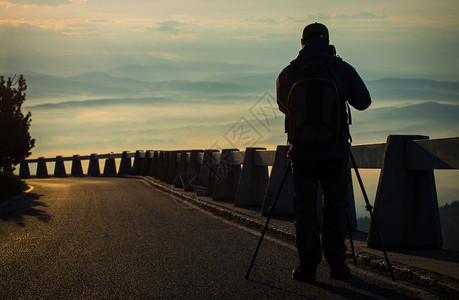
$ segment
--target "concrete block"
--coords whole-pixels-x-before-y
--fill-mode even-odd
[[[186,174],[188,166],[188,156],[190,152],[188,151],[180,151],[179,156],[179,160],[177,170],[177,175],[175,179],[174,180],[173,185],[178,188],[184,188],[185,186]]]
[[[164,151],[164,153],[161,170],[161,176],[160,180],[163,182],[167,182],[168,173],[169,165],[170,151]]]
[[[65,168],[64,161],[62,156],[57,156],[56,159],[55,163],[54,176],[57,177],[67,177],[66,171]]]
[[[204,150],[192,150],[190,153],[190,158],[188,164],[187,171],[185,175],[185,191],[194,192],[196,191],[197,187],[202,187],[203,185],[203,180],[200,180],[199,177],[200,170],[202,163],[199,156],[203,154]]]
[[[238,149],[223,149],[220,157],[220,161],[218,165],[218,168],[215,186],[213,194],[213,200],[218,201],[230,201],[234,202],[241,173],[241,165],[236,162],[234,156],[234,152],[239,151]]]
[[[169,156],[169,152],[167,151],[161,151],[160,156],[160,166],[159,179],[164,182],[166,181],[167,175],[167,169]]]
[[[97,156],[98,155],[94,153],[90,155],[89,161],[88,172],[87,174],[91,176],[96,176],[100,175],[100,168],[99,161]]]
[[[275,199],[279,187],[288,162],[287,155],[290,146],[284,145],[279,145],[276,150],[276,154],[273,165],[262,207],[262,214],[266,216]],[[289,168],[287,177],[285,181],[274,212],[274,215],[294,216],[294,198],[295,194],[294,190],[293,177],[291,173],[291,168]]]
[[[213,149],[208,149],[204,151],[203,159],[203,163],[200,169],[199,174],[199,178],[204,180],[203,185],[205,188],[203,191],[203,195],[208,196],[212,196],[214,189],[217,174],[218,164],[215,154],[219,153],[219,150]]]
[[[135,154],[134,161],[133,165],[130,172],[131,175],[140,175],[141,171],[142,162],[144,158],[144,157],[143,153],[139,150],[137,150]]]
[[[153,157],[153,150],[148,150],[145,152],[145,156],[142,162],[140,174],[144,176],[145,176],[149,175],[152,161]]]
[[[159,156],[160,152],[158,151],[154,151],[153,156],[151,163],[149,175],[153,177],[157,178],[158,171],[159,167]]]
[[[72,158],[71,176],[83,176],[83,172],[82,168],[81,159],[79,155],[75,155]]]
[[[21,162],[19,172],[19,177],[23,179],[29,179],[30,177],[30,171],[28,163],[28,162],[23,161],[25,162]]]
[[[48,173],[46,163],[44,158],[43,157],[39,157],[41,158],[38,158],[37,167],[37,171],[36,176],[39,178],[46,178],[48,177]]]
[[[117,174],[115,158],[110,155],[109,156],[105,161],[104,169],[103,174],[107,176],[114,176]]]
[[[266,150],[266,148],[253,148],[251,147],[246,149],[244,159],[242,170],[238,186],[235,202],[235,206],[250,206],[261,207],[263,203],[264,198],[268,184],[269,177],[268,176],[268,166],[256,166],[254,163],[254,153],[258,150]]]
[[[386,247],[393,248],[440,249],[443,243],[434,175],[432,170],[407,170],[406,147],[407,143],[413,140],[428,139],[428,136],[406,135],[390,135],[387,140],[383,166],[380,175],[374,206],[375,221]],[[373,224],[371,223],[368,238],[368,247],[381,247]]]
[[[128,151],[123,151],[122,153],[121,160],[118,172],[119,175],[125,175],[130,174],[132,166],[131,165],[131,157],[129,157],[130,152]]]
[[[171,184],[172,184],[175,179],[176,179],[177,173],[178,162],[177,160],[179,151],[169,151],[168,164],[167,168],[167,172],[166,183]]]

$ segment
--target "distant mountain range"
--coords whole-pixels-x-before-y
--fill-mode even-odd
[[[387,78],[367,82],[367,87],[374,98],[385,99],[396,99],[400,100],[409,99],[426,100],[435,101],[442,100],[453,101],[459,104],[459,82],[444,82],[431,80],[411,79],[402,79]]]
[[[275,81],[278,73],[251,73],[246,70],[238,70],[234,68],[229,73],[221,72],[208,79],[193,80],[187,79],[187,71],[171,79],[169,74],[162,80],[156,76],[146,76],[150,74],[156,74],[153,67],[125,66],[103,72],[91,72],[71,77],[63,77],[28,73],[24,74],[28,87],[27,94],[28,104],[33,105],[58,102],[108,98],[160,98],[164,97],[179,101],[194,100],[200,98],[205,98],[211,101],[230,97],[244,99],[245,94],[261,95],[267,92],[275,93]],[[407,100],[415,100],[459,104],[459,82],[444,82],[431,80],[386,78],[366,82],[368,88],[375,101],[381,100],[381,105],[387,101],[403,102]],[[134,72],[137,76],[131,76]]]

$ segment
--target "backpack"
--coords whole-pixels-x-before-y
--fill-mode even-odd
[[[288,129],[288,140],[291,144],[304,149],[315,149],[319,150],[337,145],[344,139],[349,139],[350,110],[348,104],[340,96],[338,84],[332,73],[332,66],[342,61],[339,57],[333,56],[328,59],[323,65],[304,65],[299,60],[295,60],[291,63],[301,74],[300,79],[294,83],[289,92],[287,105],[288,109],[287,127]]]

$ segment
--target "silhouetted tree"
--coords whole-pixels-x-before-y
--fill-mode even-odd
[[[35,139],[32,139],[29,132],[29,128],[31,123],[31,113],[29,112],[24,116],[21,110],[21,107],[26,98],[25,90],[27,89],[26,81],[21,74],[16,83],[14,82],[15,78],[9,78],[6,82],[3,76],[0,76],[0,170],[10,172],[14,170],[14,165],[18,164],[31,154],[30,150],[35,146]]]

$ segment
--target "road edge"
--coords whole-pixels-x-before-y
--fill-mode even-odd
[[[429,290],[444,296],[455,299],[459,298],[459,282],[452,278],[434,272],[395,262],[391,262],[392,266],[392,270],[397,280],[401,280]],[[121,176],[123,177],[140,179],[147,183],[155,189],[168,193],[180,199],[191,203],[197,206],[229,220],[234,221],[258,230],[263,230],[265,223],[258,219],[232,210],[190,197],[167,186],[167,184],[160,184],[145,176]],[[390,275],[389,270],[384,258],[359,250],[356,254],[356,266],[375,271],[389,277]],[[266,231],[281,237],[293,240],[295,239],[295,235],[281,228],[270,225]],[[352,253],[348,251],[347,256],[352,261]]]

